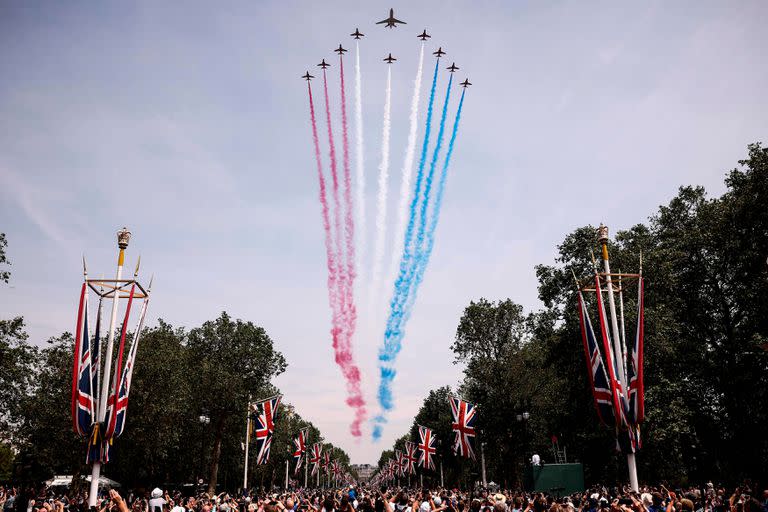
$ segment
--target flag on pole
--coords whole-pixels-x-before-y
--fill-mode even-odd
[[[315,443],[312,447],[312,452],[311,457],[309,461],[312,465],[311,472],[312,476],[316,475],[320,467],[322,458],[322,445],[319,443]]]
[[[84,437],[90,434],[93,421],[96,416],[96,402],[92,387],[92,378],[91,343],[88,326],[88,300],[87,285],[83,282],[78,311],[75,341],[74,362],[72,383],[71,406],[73,429],[78,435]]]
[[[592,390],[594,404],[601,423],[611,426],[615,425],[615,421],[613,395],[610,386],[596,338],[581,291],[578,293],[579,315],[579,320],[582,334],[582,338],[589,379]]]
[[[123,366],[128,325],[136,286],[134,282],[131,287],[123,321],[121,329],[118,354],[116,360],[116,368],[112,377],[112,381],[108,396],[106,422],[104,436],[104,441],[107,442],[113,437],[117,426],[117,415],[120,410],[127,406],[127,401],[123,404],[118,403],[118,396],[120,393],[120,385],[123,374]]]
[[[410,475],[415,474],[415,466],[417,461],[416,452],[416,444],[410,441],[406,441],[405,446],[404,458],[406,465],[406,472]]]
[[[294,448],[293,457],[295,462],[295,466],[294,475],[297,475],[302,465],[303,460],[306,449],[306,443],[308,428],[300,429],[298,436],[293,440],[294,444]]]
[[[398,477],[403,476],[402,463],[403,465],[403,454],[401,450],[395,450],[395,470]]]
[[[320,464],[321,464],[321,468],[323,472],[327,475],[329,475],[330,469],[330,459],[331,455],[330,452],[326,451],[323,455],[323,457]]]
[[[614,413],[615,424],[618,429],[626,428],[627,424],[626,420],[624,404],[624,397],[621,392],[622,386],[617,374],[617,364],[621,364],[620,353],[618,357],[613,353],[611,340],[608,329],[607,315],[602,297],[602,290],[600,284],[599,276],[595,274],[595,281],[598,312],[600,327],[604,347],[606,366],[606,371],[608,376]]]
[[[149,299],[148,295],[143,302],[138,321],[127,360],[119,382],[119,391],[117,395],[117,403],[114,418],[115,423],[112,436],[114,438],[119,437],[123,432],[125,427],[129,397],[136,356],[141,336]],[[113,402],[108,402],[108,411],[112,411],[114,404]],[[112,416],[108,412],[108,418]]]
[[[474,446],[476,435],[475,427],[476,413],[476,406],[459,398],[450,396],[449,399],[453,416],[452,429],[455,435],[453,446],[454,453],[463,457],[475,460]]]
[[[629,405],[628,418],[631,423],[636,426],[643,422],[644,418],[644,398],[643,365],[644,323],[644,285],[641,273],[638,282],[637,317],[637,326],[635,342],[630,354],[630,361],[627,368],[628,372],[629,390]]]
[[[435,465],[433,459],[436,453],[435,443],[436,439],[432,430],[426,427],[419,425],[419,432],[420,442],[417,448],[421,451],[418,462],[419,466],[426,469],[435,470]]]
[[[283,395],[278,395],[250,405],[254,414],[254,428],[257,447],[257,459],[256,463],[259,465],[268,463],[272,438],[275,428],[275,423],[277,419],[279,406]]]

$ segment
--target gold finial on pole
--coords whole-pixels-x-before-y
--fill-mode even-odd
[[[604,261],[608,261],[608,253],[607,246],[609,238],[608,231],[608,227],[601,223],[597,230],[598,234],[598,240],[601,245],[602,253],[602,257]]]
[[[121,250],[125,250],[128,246],[131,236],[131,232],[124,226],[122,229],[117,232],[118,245]]]
[[[141,255],[139,255],[136,266],[134,274],[134,279],[136,278],[139,272],[140,265],[141,261]]]

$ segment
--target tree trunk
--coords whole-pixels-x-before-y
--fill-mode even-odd
[[[208,491],[208,495],[215,495],[216,493],[217,475],[219,462],[221,451],[221,445],[223,436],[224,422],[225,416],[221,415],[217,421],[215,438],[212,451],[210,469]]]

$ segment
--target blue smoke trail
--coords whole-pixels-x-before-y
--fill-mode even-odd
[[[434,102],[439,64],[439,57],[435,64],[428,105],[424,138],[414,188],[414,193],[409,210],[409,216],[403,246],[403,254],[400,261],[398,276],[394,284],[394,290],[390,305],[390,312],[387,322],[383,346],[379,352],[380,382],[378,393],[378,399],[382,410],[392,409],[391,383],[395,376],[395,370],[384,365],[394,360],[400,349],[399,339],[395,340],[393,334],[393,327],[399,324],[402,313],[402,306],[408,294],[412,277],[412,267],[411,269],[413,233],[416,220],[417,208],[421,190],[431,129]],[[381,435],[382,425],[386,420],[382,414],[374,418],[373,440],[378,440]]]
[[[426,246],[419,258],[417,265],[415,280],[411,294],[408,300],[403,322],[407,322],[420,285],[423,279],[425,271],[434,247],[435,235],[441,209],[448,170],[454,147],[456,137],[461,116],[466,89],[463,89],[456,115],[448,148],[438,184],[432,215],[426,237]]]
[[[429,201],[439,154],[443,141],[448,107],[452,85],[453,74],[451,74],[447,88],[436,143],[430,164],[430,169],[426,181],[424,196],[421,206],[419,228],[416,243],[416,260],[413,266],[416,273],[421,266],[427,264],[422,262],[424,258],[424,250],[423,250],[427,216]],[[414,296],[415,287],[412,284],[409,296]],[[404,310],[408,311],[411,307],[407,306]],[[410,299],[407,303],[411,304]]]
[[[425,184],[424,197],[420,199],[420,190],[426,162],[426,151],[428,147],[428,131],[425,132],[425,138],[418,170],[416,189],[411,206],[404,247],[404,251],[399,275],[395,285],[395,291],[391,303],[391,307],[384,338],[384,344],[379,355],[380,379],[378,397],[382,412],[375,420],[373,435],[374,440],[379,439],[385,420],[384,413],[393,407],[391,385],[397,373],[392,365],[401,348],[405,324],[409,316],[409,298],[414,292],[414,278],[422,256],[427,214],[437,161],[444,137],[447,108],[449,102],[453,76],[451,75],[447,88],[436,143]],[[417,213],[421,213],[416,241],[412,242],[414,225]],[[432,92],[430,96],[429,117],[431,116],[434,99],[435,78],[433,78]],[[417,211],[419,199],[421,204]]]

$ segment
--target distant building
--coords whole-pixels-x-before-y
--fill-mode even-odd
[[[365,482],[369,480],[373,474],[376,469],[376,466],[368,464],[352,464],[350,468],[356,471],[360,482]]]

